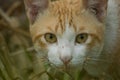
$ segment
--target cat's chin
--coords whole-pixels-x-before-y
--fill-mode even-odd
[[[57,65],[51,64],[51,67],[56,68],[60,70],[70,71],[74,70],[73,71],[77,70],[81,71],[83,68],[83,66],[79,64],[70,64],[66,65],[62,64],[63,65]]]

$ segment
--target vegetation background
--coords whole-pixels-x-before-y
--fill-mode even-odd
[[[33,70],[34,56],[36,54],[34,50],[30,36],[28,24],[28,21],[26,17],[24,8],[24,4],[22,0],[0,0],[0,80],[32,80],[31,77],[31,76],[35,75],[35,71]]]

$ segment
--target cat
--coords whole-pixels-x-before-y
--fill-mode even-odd
[[[64,66],[65,67],[69,67],[74,71],[76,68],[80,70],[84,69],[89,75],[100,78],[102,75],[104,79],[105,80],[119,80],[120,78],[120,72],[119,68],[120,64],[120,38],[119,13],[119,5],[116,0],[57,0],[53,1],[47,0],[24,0],[26,10],[27,14],[30,24],[30,30],[32,39],[36,50],[40,55],[44,56],[47,61],[53,66],[60,68]]]

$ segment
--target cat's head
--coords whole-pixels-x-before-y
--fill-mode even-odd
[[[61,0],[50,2],[52,1],[46,0],[25,0],[26,8],[28,16],[30,23],[30,29],[33,41],[36,49],[40,54],[45,55],[46,59],[48,59],[50,63],[51,63],[57,66],[68,65],[74,66],[81,65],[83,66],[85,62],[86,64],[90,59],[94,58],[96,59],[101,53],[104,43],[104,32],[105,26],[104,22],[106,15],[107,4],[107,0]]]

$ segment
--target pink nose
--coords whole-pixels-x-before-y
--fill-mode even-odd
[[[65,56],[67,57],[60,57],[60,59],[65,65],[69,64],[69,63],[72,59],[72,57]]]

